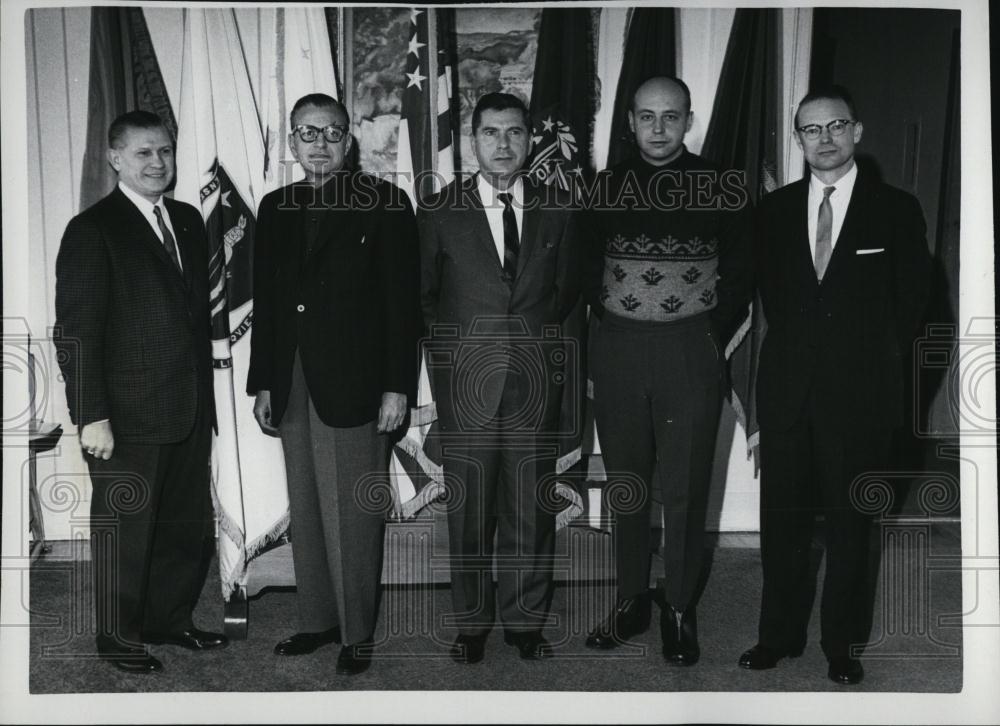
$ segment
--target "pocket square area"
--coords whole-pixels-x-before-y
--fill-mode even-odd
[[[868,248],[864,249],[860,249],[856,250],[856,255],[861,255],[881,253],[885,251],[885,248]]]

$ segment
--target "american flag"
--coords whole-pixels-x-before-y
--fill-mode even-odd
[[[406,191],[414,207],[443,188],[454,179],[454,149],[453,134],[457,124],[453,123],[450,42],[453,37],[453,11],[413,8],[410,12],[410,36],[404,72],[404,87],[398,136],[396,183]],[[394,514],[403,518],[413,516],[430,501],[444,492],[440,453],[435,436],[437,415],[431,392],[426,365],[422,358],[417,402],[411,409],[410,428],[394,449],[391,465],[391,477],[394,484]]]

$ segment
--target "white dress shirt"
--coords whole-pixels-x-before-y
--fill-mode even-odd
[[[169,214],[164,204],[162,194],[155,204],[150,202],[119,181],[117,186],[134,205],[139,209],[150,225],[159,240],[163,243],[163,238],[154,211],[154,207],[159,207],[165,224],[173,237],[177,248],[177,255],[182,271],[184,266],[180,260],[181,255],[177,241],[177,236],[172,225]]]
[[[810,180],[808,198],[808,213],[807,224],[811,258],[815,260],[816,252],[816,234],[818,222],[819,207],[822,202],[825,188],[829,186],[835,187],[835,191],[830,194],[830,202],[832,213],[831,251],[835,249],[857,177],[857,164],[852,164],[850,170],[834,184],[827,184],[819,180],[815,175],[811,175]]]
[[[504,240],[503,217],[504,204],[497,196],[500,192],[487,181],[481,173],[477,177],[477,186],[487,218],[500,263],[504,262]],[[512,195],[512,204],[518,231],[519,241],[523,230],[524,194],[522,178],[518,177],[505,191]]]

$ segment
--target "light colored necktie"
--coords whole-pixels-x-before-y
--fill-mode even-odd
[[[830,196],[835,190],[835,186],[824,187],[824,196],[819,208],[816,232],[816,241],[814,265],[818,281],[822,281],[832,253],[832,235],[833,217]]]
[[[154,206],[154,213],[156,217],[160,231],[163,237],[163,243],[167,253],[178,269],[181,270],[181,266],[179,256],[174,238],[162,217],[161,211],[159,206]]]

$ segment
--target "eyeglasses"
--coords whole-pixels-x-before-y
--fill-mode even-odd
[[[803,137],[809,140],[815,140],[820,137],[824,128],[829,132],[831,136],[842,136],[848,125],[857,123],[856,121],[844,119],[836,119],[823,126],[817,124],[813,124],[800,127],[796,129]]]
[[[300,124],[295,126],[293,130],[293,134],[297,134],[302,141],[306,143],[311,143],[317,140],[321,133],[326,141],[330,143],[337,143],[341,141],[345,135],[347,130],[346,126],[334,124],[329,125],[321,129],[311,125]]]

